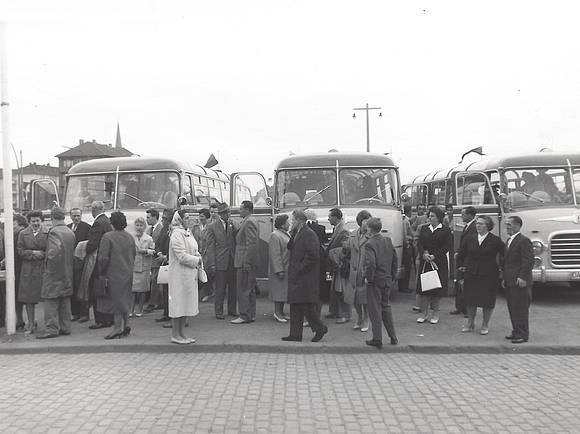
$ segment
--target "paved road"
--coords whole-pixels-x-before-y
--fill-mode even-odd
[[[138,354],[27,355],[0,355],[0,432],[232,432],[294,433],[321,432],[341,433],[346,432],[570,432],[578,430],[580,399],[580,358],[571,356],[509,355],[415,355],[411,354],[305,355],[281,354]]]

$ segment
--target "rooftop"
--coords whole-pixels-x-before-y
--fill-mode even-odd
[[[98,144],[95,140],[89,141],[84,141],[81,139],[76,147],[74,147],[55,156],[58,158],[69,158],[90,157],[94,158],[105,157],[121,157],[135,155],[130,151],[123,147],[114,147],[110,144]]]

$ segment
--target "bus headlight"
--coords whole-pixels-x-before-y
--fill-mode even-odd
[[[537,268],[540,267],[543,261],[542,260],[540,257],[535,257],[534,259],[534,263],[533,268]]]
[[[539,255],[543,252],[545,247],[544,244],[540,241],[532,241],[533,251],[535,255]]]

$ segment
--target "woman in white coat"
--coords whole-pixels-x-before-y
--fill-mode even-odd
[[[180,210],[174,213],[172,224],[172,229],[169,246],[169,315],[172,320],[172,331],[171,342],[178,344],[190,344],[196,340],[185,336],[185,325],[187,317],[199,314],[198,301],[198,266],[201,261],[201,255],[198,251],[198,244],[188,227],[189,214],[184,210]]]
[[[274,225],[276,230],[270,235],[269,246],[269,292],[270,300],[274,302],[274,316],[275,320],[282,323],[286,323],[287,319],[284,314],[284,305],[287,301],[288,287],[288,272],[289,256],[288,243],[290,239],[288,232],[289,226],[288,215],[282,214],[276,217]]]

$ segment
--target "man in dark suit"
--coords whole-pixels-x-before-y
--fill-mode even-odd
[[[503,272],[503,285],[506,290],[506,296],[512,327],[512,333],[505,338],[516,344],[527,342],[529,338],[529,307],[531,300],[531,290],[533,283],[532,271],[534,260],[533,247],[530,239],[520,233],[523,223],[520,217],[512,216],[507,219],[506,226],[507,232],[510,237],[507,241]]]
[[[169,248],[171,223],[174,213],[174,209],[164,209],[162,216],[162,225],[158,239],[155,245],[156,255],[156,261],[158,261],[159,266],[166,265],[168,262]],[[171,326],[168,308],[168,284],[160,284],[162,296],[163,315],[154,321],[164,323],[163,328],[171,328]]]
[[[230,210],[227,204],[223,203],[217,207],[219,219],[207,225],[206,234],[206,241],[205,266],[209,274],[213,279],[215,287],[215,291],[214,310],[216,318],[221,320],[225,319],[223,312],[223,307],[227,287],[227,305],[228,315],[233,316],[237,316],[237,296],[235,283],[234,262],[235,243],[234,234],[234,228],[230,220]]]
[[[290,306],[290,332],[288,336],[281,338],[285,341],[301,341],[303,332],[303,321],[305,316],[314,334],[312,342],[319,342],[329,329],[322,323],[316,309],[319,296],[319,281],[320,251],[318,238],[312,229],[306,224],[307,218],[303,211],[296,210],[292,212],[293,221],[290,240],[287,247],[290,251],[288,274],[288,302]]]
[[[391,345],[395,345],[399,342],[396,336],[390,301],[390,292],[397,269],[397,257],[391,239],[381,235],[382,224],[379,218],[370,218],[367,223],[368,234],[366,236],[368,240],[364,248],[365,277],[367,292],[367,305],[372,328],[372,339],[365,341],[367,345],[382,348],[382,325],[386,329],[389,336]]]
[[[258,250],[259,230],[257,222],[252,215],[253,211],[253,203],[250,201],[243,201],[240,206],[240,214],[243,219],[235,238],[234,268],[236,269],[236,285],[238,293],[238,301],[239,317],[231,321],[232,324],[241,324],[254,322],[256,313],[256,281],[255,277],[258,263]]]
[[[148,304],[144,311],[147,313],[162,307],[163,301],[162,291],[157,283],[157,279],[159,271],[159,268],[162,264],[162,260],[157,256],[152,260],[151,271],[150,288]],[[161,222],[159,220],[159,210],[151,208],[146,211],[146,221],[147,225],[146,234],[152,236],[156,248],[163,227]]]
[[[473,206],[469,206],[462,209],[461,212],[462,219],[465,224],[461,235],[459,245],[461,245],[468,236],[477,234],[475,222],[476,210]],[[452,315],[457,315],[461,314],[466,315],[467,313],[464,294],[458,283],[456,288],[457,290],[455,297],[455,309],[449,313]]]
[[[91,205],[91,210],[92,214],[95,219],[91,228],[89,231],[86,249],[87,256],[98,251],[101,239],[104,234],[113,230],[112,226],[109,219],[104,212],[104,205],[102,201],[94,201]],[[98,329],[112,326],[113,322],[113,315],[107,314],[97,311],[97,302],[96,298],[92,293],[92,288],[94,281],[98,274],[98,267],[95,266],[92,273],[89,287],[90,295],[90,303],[93,307],[95,321],[94,325],[89,326],[90,329]]]
[[[86,302],[78,299],[77,296],[83,269],[84,260],[74,256],[73,265],[73,294],[71,298],[72,321],[87,322],[89,319],[89,308]],[[75,249],[79,242],[88,240],[88,234],[92,226],[82,220],[82,212],[80,208],[72,208],[70,212],[72,223],[68,224],[68,228],[72,230],[75,236]]]
[[[338,281],[340,277],[338,273],[338,264],[330,259],[335,255],[331,255],[331,251],[335,249],[342,249],[344,241],[348,239],[349,233],[344,224],[342,211],[338,208],[332,208],[329,212],[328,221],[334,227],[332,235],[326,250],[328,261],[328,266],[329,270],[332,274],[332,282],[330,290],[329,311],[325,318],[338,318],[336,324],[341,324],[350,321],[351,310],[349,305],[344,303],[343,294],[336,291]]]

